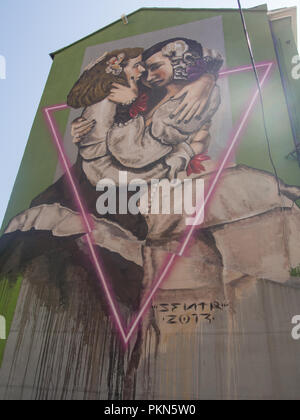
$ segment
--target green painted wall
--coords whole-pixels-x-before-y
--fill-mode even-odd
[[[46,127],[41,110],[45,106],[65,102],[68,93],[79,75],[86,47],[137,35],[145,32],[150,32],[199,20],[222,15],[224,28],[227,63],[230,68],[250,63],[249,56],[239,13],[235,10],[142,9],[129,17],[129,25],[125,26],[119,21],[88,37],[56,53],[51,70],[32,129],[4,220],[1,233],[13,216],[28,208],[32,199],[48,187],[52,182],[58,161],[57,155]],[[300,185],[300,169],[297,162],[289,161],[284,157],[294,148],[292,133],[283,90],[278,68],[273,75],[271,80],[264,91],[267,121],[273,155],[280,177],[287,183]],[[269,171],[272,171],[267,151],[267,145],[263,129],[261,109],[257,106],[245,134],[243,142],[238,151],[238,162]],[[265,7],[244,12],[253,47],[256,61],[276,60],[275,52]],[[245,101],[255,88],[255,81],[252,73],[230,76],[230,84],[233,118],[236,123],[240,114],[241,107],[245,106]],[[20,279],[15,286],[8,288],[7,282],[3,282],[0,291],[0,313],[12,317],[20,284]],[[57,114],[60,129],[63,133],[67,123],[69,112],[65,111]],[[3,352],[4,342],[0,342],[0,361]]]
[[[290,119],[294,133],[295,143],[300,143],[300,117],[299,113],[300,95],[300,80],[293,78],[291,70],[291,64],[294,57],[298,54],[296,44],[291,26],[291,21],[288,17],[284,19],[277,20],[271,23],[273,36],[280,65],[282,79],[285,90],[287,103],[289,107]]]

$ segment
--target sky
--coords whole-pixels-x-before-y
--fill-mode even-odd
[[[37,109],[52,63],[49,53],[68,45],[120,18],[123,13],[128,14],[142,7],[223,8],[237,8],[237,0],[202,0],[197,1],[183,0],[159,0],[145,1],[137,0],[50,0],[0,0],[0,55],[6,58],[6,80],[0,80],[0,144],[1,148],[0,157],[0,222],[3,219]],[[240,0],[244,8],[253,7],[263,3],[268,3],[269,10],[297,5],[298,0]],[[298,25],[300,34],[300,15],[298,11]]]

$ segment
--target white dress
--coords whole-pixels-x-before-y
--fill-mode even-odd
[[[83,114],[84,118],[96,121],[95,128],[79,142],[79,152],[83,160],[82,167],[92,185],[96,185],[103,178],[112,179],[118,186],[120,169],[128,172],[128,181],[139,178],[147,182],[154,178],[159,179],[167,177],[171,166],[177,163],[176,157],[182,157],[182,166],[178,169],[185,170],[194,153],[190,145],[193,135],[200,131],[203,126],[212,119],[220,104],[220,93],[219,88],[215,87],[210,100],[209,105],[202,115],[200,119],[194,117],[188,123],[182,122],[178,123],[175,119],[169,117],[178,106],[181,100],[170,100],[159,107],[155,112],[150,126],[146,127],[144,117],[140,115],[124,124],[113,124],[116,112],[116,105],[106,99],[87,108]]]

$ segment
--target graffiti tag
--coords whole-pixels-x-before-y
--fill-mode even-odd
[[[188,304],[186,303],[161,303],[153,306],[153,309],[161,316],[162,320],[168,324],[173,325],[188,325],[193,324],[197,325],[201,320],[205,320],[211,323],[215,320],[214,315],[216,311],[224,311],[225,308],[229,306],[228,304],[215,301],[216,302],[206,303],[205,302]]]

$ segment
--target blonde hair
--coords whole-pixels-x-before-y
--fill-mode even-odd
[[[130,59],[136,58],[143,53],[144,49],[140,48],[128,48],[124,49],[116,50],[102,57],[104,58],[91,67],[85,70],[78,81],[74,85],[67,98],[68,105],[73,108],[80,108],[92,105],[106,98],[110,92],[112,83],[118,83],[124,85],[128,85],[128,83],[124,70]],[[115,75],[106,71],[108,67],[108,63],[112,58],[117,57],[122,54],[126,55],[124,59],[120,64],[122,70],[119,75]]]

